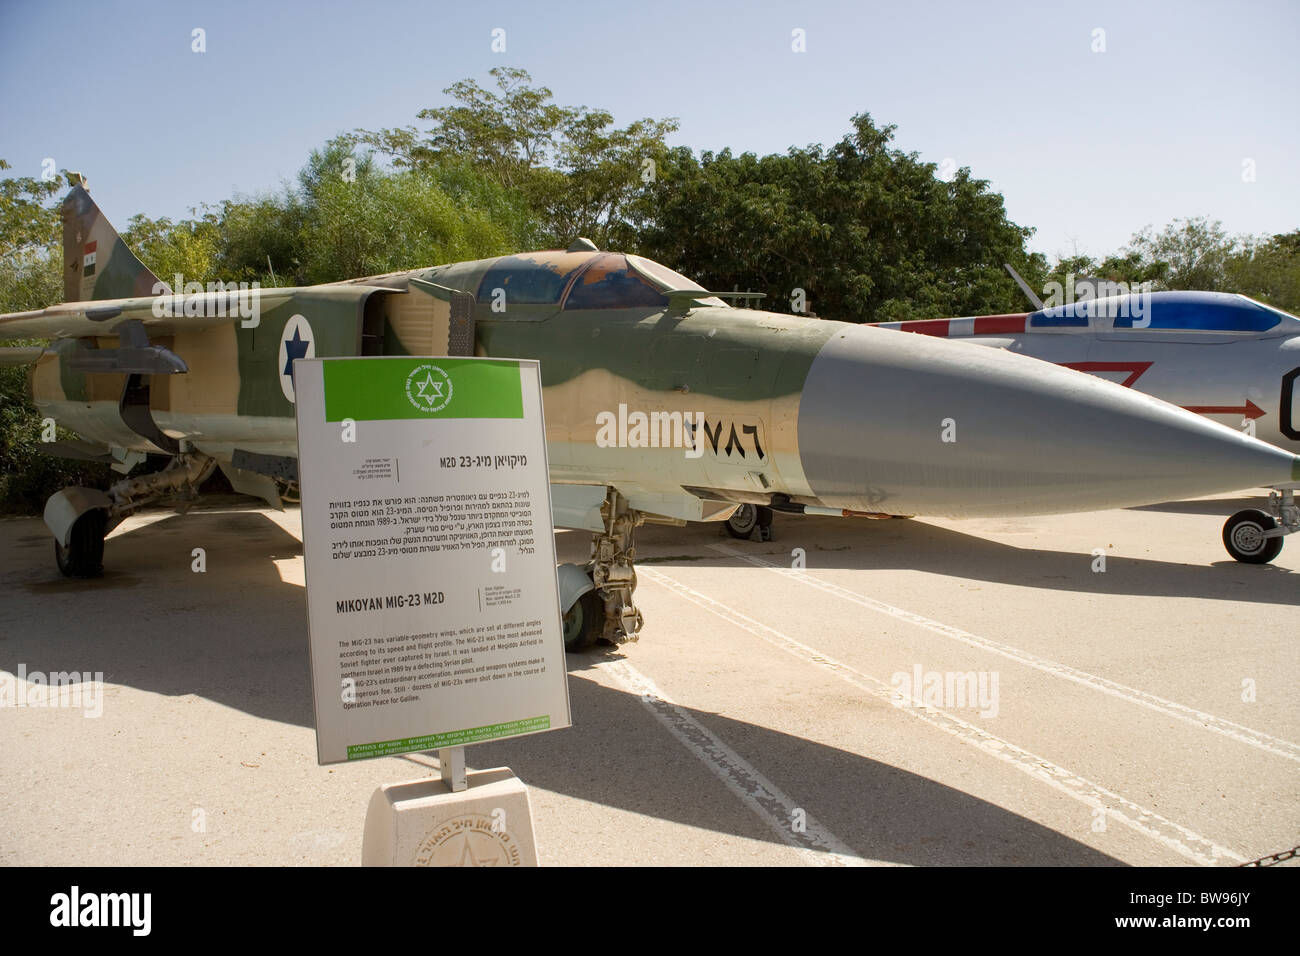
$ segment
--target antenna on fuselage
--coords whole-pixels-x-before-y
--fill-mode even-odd
[[[1007,270],[1034,307],[1035,311],[1042,311],[1046,308],[1043,303],[1028,284],[1016,271],[1009,263],[1003,263]]]

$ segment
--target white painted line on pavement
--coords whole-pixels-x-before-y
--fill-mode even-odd
[[[1158,696],[1033,654],[858,594],[840,586],[820,579],[803,569],[787,568],[723,545],[709,545],[721,553],[791,578],[804,585],[816,588],[867,608],[1053,675],[1147,708],[1200,728],[1214,732],[1269,753],[1300,762],[1300,745]]]
[[[1224,858],[1241,864],[1246,858],[1061,766],[994,735],[939,708],[921,705],[896,708],[899,712],[927,722],[1091,808],[1104,809],[1106,818],[1115,820],[1200,865],[1214,865]],[[637,575],[660,585],[802,661],[827,670],[871,696],[894,703],[895,691],[887,684],[747,616],[654,569],[640,567]]]
[[[599,662],[595,668],[609,675],[626,690],[636,695],[673,736],[700,760],[786,844],[796,850],[806,864],[828,866],[865,866],[868,862],[823,827],[810,815],[803,815],[801,832],[795,828],[797,804],[682,708],[667,697],[650,679],[623,660]]]

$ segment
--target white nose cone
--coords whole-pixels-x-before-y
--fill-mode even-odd
[[[954,516],[1060,513],[1125,507],[1300,480],[1300,458],[1165,402],[1092,376],[999,350],[870,327],[858,327],[836,335],[823,348],[810,369],[800,402],[798,434],[803,471],[815,495],[829,507],[878,512]]]

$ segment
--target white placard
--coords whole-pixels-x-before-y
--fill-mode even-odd
[[[321,764],[450,747],[566,727],[571,724],[556,571],[539,367],[535,361],[476,358],[367,358],[303,359],[294,363],[303,534],[318,755]]]

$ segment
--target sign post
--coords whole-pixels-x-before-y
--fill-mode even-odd
[[[358,358],[298,360],[294,365],[304,548],[318,759],[323,764],[437,749],[442,780],[385,787],[375,794],[367,822],[367,862],[376,862],[371,831],[402,820],[404,802],[416,801],[426,834],[398,824],[384,845],[395,854],[389,862],[443,863],[449,856],[534,859],[526,792],[508,770],[465,774],[465,745],[567,727],[571,724],[557,584],[539,368],[535,361],[477,358]],[[426,818],[429,798],[472,802],[477,785],[488,787],[498,800],[511,780],[523,798],[527,850],[484,842],[481,821],[449,826],[446,806]],[[504,807],[491,807],[489,836],[504,836]],[[442,829],[443,842],[424,847]]]
[[[439,760],[441,781],[453,792],[459,792],[467,789],[467,782],[464,747],[451,747],[437,751]]]

